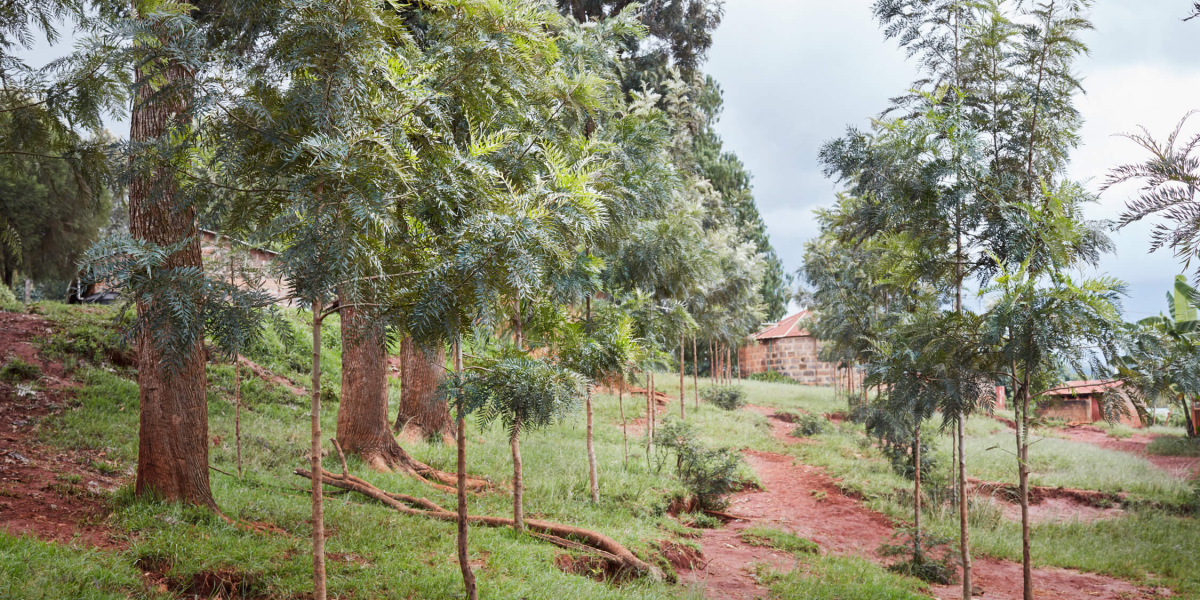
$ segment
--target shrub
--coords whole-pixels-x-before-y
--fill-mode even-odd
[[[922,552],[916,553],[914,549],[914,530],[904,529],[893,534],[893,543],[881,545],[879,552],[886,557],[904,557],[903,559],[888,566],[889,570],[899,574],[915,577],[924,581],[939,585],[948,585],[956,582],[958,561],[957,556],[949,538],[925,532],[920,535]]]
[[[1194,439],[1172,436],[1159,435],[1155,437],[1147,447],[1146,452],[1151,455],[1170,456],[1176,456],[1195,457],[1200,456],[1200,439]]]
[[[771,383],[794,384],[798,384],[798,382],[787,376],[777,371],[767,371],[765,372],[752,374],[747,376],[746,379],[763,382]]]
[[[702,398],[707,402],[715,405],[725,410],[736,410],[742,407],[746,403],[744,390],[739,386],[727,385],[729,386],[709,386],[701,391]]]
[[[697,440],[695,428],[687,422],[666,420],[656,435],[656,442],[660,453],[660,465],[673,453],[676,463],[677,474],[687,489],[696,498],[699,509],[714,510],[723,509],[727,503],[723,497],[740,488],[741,480],[736,473],[742,462],[741,454],[728,447],[712,449]]]
[[[685,513],[680,516],[680,521],[689,527],[696,529],[714,529],[719,528],[722,524],[721,520],[715,517],[702,512],[697,512],[693,513]]]
[[[10,358],[0,370],[0,380],[12,383],[34,380],[40,377],[41,373],[38,366],[24,361],[16,356]]]
[[[823,417],[818,415],[807,414],[799,416],[794,422],[797,425],[791,433],[792,436],[800,438],[810,437],[819,434],[824,433],[829,424],[828,420]]]
[[[10,288],[4,285],[0,284],[0,311],[15,312],[24,312],[24,305],[18,301]]]

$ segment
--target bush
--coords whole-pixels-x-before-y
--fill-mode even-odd
[[[804,438],[819,434],[824,433],[829,423],[823,416],[808,414],[799,417],[793,422],[797,425],[790,434],[794,437]]]
[[[697,440],[695,428],[687,422],[666,420],[655,437],[660,454],[660,466],[672,453],[675,457],[677,474],[689,492],[696,498],[698,508],[708,510],[721,510],[728,504],[723,497],[737,490],[742,483],[737,473],[742,461],[741,454],[728,447],[712,449]]]
[[[0,311],[15,312],[24,312],[24,305],[18,301],[10,288],[4,285],[0,284]]]
[[[765,371],[767,372],[757,373],[746,376],[746,379],[756,381],[771,383],[794,384],[798,384],[798,382],[787,376],[777,371]]]
[[[1168,456],[1175,456],[1196,457],[1200,456],[1200,439],[1194,439],[1172,436],[1161,435],[1155,437],[1147,447],[1146,452],[1151,455]]]
[[[939,585],[948,585],[957,581],[957,569],[958,563],[957,554],[952,546],[949,538],[928,533],[921,533],[920,538],[922,551],[918,554],[914,552],[913,543],[915,538],[912,529],[905,529],[893,534],[893,543],[882,545],[879,551],[885,557],[903,556],[905,558],[887,567],[892,572],[917,578],[927,582]]]
[[[707,387],[701,391],[701,397],[707,402],[715,405],[725,410],[736,410],[744,406],[746,402],[744,390],[739,386],[727,385],[729,386],[711,386]]]
[[[0,370],[0,380],[15,384],[16,383],[37,379],[42,375],[38,366],[24,361],[18,357],[13,356]]]

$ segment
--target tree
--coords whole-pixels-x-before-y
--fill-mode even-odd
[[[409,337],[405,337],[401,344],[400,356],[402,385],[400,403],[393,431],[397,433],[410,430],[426,438],[435,438],[441,436],[454,436],[454,425],[447,403],[437,401],[436,393],[439,381],[446,370],[445,350],[441,346],[431,349],[422,349]]]
[[[1181,138],[1187,120],[1195,113],[1189,113],[1178,124],[1175,130],[1160,144],[1143,128],[1141,134],[1127,134],[1124,136],[1148,151],[1150,158],[1144,163],[1122,165],[1111,170],[1101,191],[1126,182],[1137,181],[1142,185],[1137,199],[1129,201],[1117,224],[1118,229],[1151,216],[1162,216],[1167,222],[1155,224],[1151,240],[1151,252],[1168,246],[1186,266],[1200,251],[1200,224],[1196,217],[1200,212],[1200,155],[1195,154],[1200,148],[1200,133],[1188,139]]]

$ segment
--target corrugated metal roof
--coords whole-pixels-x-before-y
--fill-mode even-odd
[[[1112,380],[1088,380],[1086,381],[1067,381],[1053,389],[1046,392],[1042,395],[1057,396],[1072,396],[1096,394],[1100,394],[1107,390],[1121,385],[1121,382]]]
[[[799,323],[811,313],[806,310],[788,317],[769,327],[754,336],[754,340],[763,341],[773,339],[787,338],[792,337],[804,337],[810,335],[807,331],[799,328]]]

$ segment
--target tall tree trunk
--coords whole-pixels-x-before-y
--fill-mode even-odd
[[[965,451],[964,442],[965,414],[960,412],[956,430],[958,495],[960,524],[960,548],[963,571],[963,588],[964,600],[972,600],[972,561],[970,552],[968,522],[969,518],[969,511],[968,500],[966,496]]]
[[[1017,424],[1019,483],[1019,489],[1021,512],[1023,588],[1023,600],[1034,600],[1032,578],[1032,566],[1030,536],[1028,473],[1028,460],[1029,436],[1028,432],[1029,386],[1027,377],[1023,387],[1021,402],[1021,414]]]
[[[373,469],[385,472],[409,463],[410,459],[393,437],[388,421],[389,392],[387,378],[387,359],[385,331],[371,319],[361,316],[361,311],[345,304],[341,309],[342,369],[342,395],[337,416],[337,438],[345,452],[357,455]]]
[[[405,338],[401,345],[400,357],[402,368],[402,383],[400,405],[394,427],[395,433],[407,428],[427,439],[448,436],[452,438],[455,430],[448,403],[434,400],[436,391],[445,368],[445,350],[440,345],[434,353],[428,354],[409,338]]]
[[[457,403],[456,414],[457,478],[457,549],[458,559],[468,600],[477,600],[477,593],[475,577],[469,562],[468,549],[468,520],[467,497],[466,448],[464,404],[460,389],[456,395]],[[456,339],[453,350],[453,368],[456,375],[461,374],[463,367],[461,343]]]
[[[600,498],[599,493],[597,468],[593,436],[593,413],[592,390],[590,383],[588,384],[586,395],[586,448],[589,472],[589,485],[592,501],[598,503]]]
[[[694,399],[694,406],[697,411],[699,408],[698,371],[698,354],[696,337],[693,337],[693,377]]]
[[[685,350],[685,338],[681,333],[679,349],[680,366],[679,364],[680,398],[680,414],[681,420],[686,419],[685,408],[685,367],[686,363]]]
[[[518,415],[514,420],[514,426],[510,435],[510,439],[513,467],[513,526],[515,531],[519,533],[524,530],[523,505],[523,467],[520,446],[521,420]],[[518,293],[515,303],[514,333],[515,343],[518,350],[524,352],[524,337],[520,295]]]
[[[913,445],[914,475],[914,560],[918,562],[922,559],[923,553],[921,535],[922,530],[921,519],[922,502],[921,493],[921,457],[920,422],[915,429]]]
[[[240,419],[240,411],[241,407],[240,394],[240,365],[238,361],[239,355],[235,354],[234,358],[235,376],[235,432],[236,456],[238,473],[239,477],[242,476],[243,470]]]
[[[649,468],[651,463],[650,457],[651,445],[652,423],[654,412],[652,386],[652,376],[649,371],[646,374],[646,412],[645,435],[645,443],[647,467]]]
[[[311,441],[310,456],[312,475],[312,519],[314,600],[326,600],[326,576],[324,542],[323,505],[321,438],[321,363],[320,359],[321,339],[321,301],[315,301],[312,306],[312,352],[311,395]]]
[[[135,493],[140,496],[157,495],[170,500],[217,508],[210,487],[208,468],[208,430],[204,338],[196,331],[195,341],[176,357],[165,357],[153,340],[160,332],[145,331],[136,340],[140,413],[139,418],[139,446]],[[165,260],[165,269],[203,268],[194,208],[181,206],[176,197],[178,190],[173,166],[166,165],[133,174],[129,188],[130,234],[135,238],[166,246],[188,242]],[[157,74],[136,70],[137,94],[131,117],[130,140],[135,145],[151,146],[175,129],[188,126],[186,88],[193,76],[183,65],[171,64]],[[154,304],[164,300],[138,298],[137,315],[142,318],[158,308]],[[162,87],[151,82],[157,77],[161,77]]]
[[[623,442],[624,464],[625,468],[628,469],[628,444],[627,425],[626,418],[623,407],[623,399],[625,383],[624,376],[622,373],[619,383],[618,393],[619,401],[619,407],[622,425]]]

